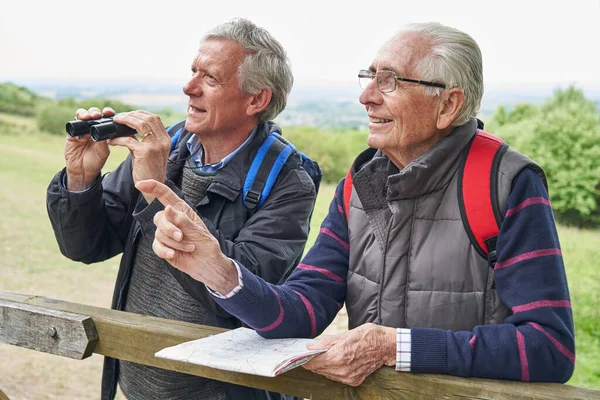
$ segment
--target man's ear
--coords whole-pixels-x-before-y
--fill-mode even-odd
[[[457,118],[464,104],[464,92],[459,88],[452,88],[442,92],[441,96],[441,100],[439,104],[439,109],[437,123],[436,125],[438,130],[444,130],[452,125],[452,124]]]
[[[250,100],[247,107],[247,115],[254,116],[264,110],[269,104],[271,100],[272,96],[272,92],[270,88],[265,87],[261,89],[258,93],[250,96]]]

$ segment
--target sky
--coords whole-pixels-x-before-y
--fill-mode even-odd
[[[111,81],[185,83],[190,74],[190,66],[202,35],[213,26],[235,17],[245,17],[270,31],[287,50],[297,84],[341,83],[356,82],[358,70],[369,66],[379,47],[404,23],[435,21],[463,30],[475,38],[482,49],[486,87],[538,87],[574,84],[582,88],[600,88],[600,0],[535,0],[455,1],[319,0],[255,0],[187,1],[183,0],[149,1],[105,0],[101,2],[10,0],[10,7],[4,6],[0,17],[0,81],[23,80]]]

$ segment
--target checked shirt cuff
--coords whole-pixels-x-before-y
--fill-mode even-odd
[[[396,328],[396,347],[397,351],[396,356],[396,371],[411,372],[411,330],[404,328]]]
[[[220,299],[228,299],[235,295],[236,294],[243,288],[243,283],[242,274],[239,263],[238,262],[230,258],[230,259],[234,264],[236,268],[238,277],[238,286],[237,286],[231,291],[228,294],[224,295],[221,294],[212,290],[207,286],[206,287],[206,288],[211,295]]]

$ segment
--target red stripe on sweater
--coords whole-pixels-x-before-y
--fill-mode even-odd
[[[471,351],[474,351],[475,346],[477,338],[474,334],[472,338],[471,338],[469,342],[471,349]]]
[[[529,370],[528,363],[525,346],[524,337],[517,328],[516,333],[517,341],[520,359],[521,366],[522,378],[521,376],[522,381],[527,382],[530,380],[529,375]]]
[[[514,307],[511,309],[514,314],[521,312],[529,311],[535,309],[545,307],[558,307],[571,308],[571,303],[567,300],[541,300]]]
[[[315,337],[316,335],[316,319],[313,307],[309,300],[304,296],[298,292],[294,291],[300,298],[304,304],[308,313],[311,325],[311,337]]]
[[[528,252],[501,262],[497,262],[494,268],[495,270],[502,269],[522,261],[527,260],[534,258],[547,256],[554,255],[562,255],[561,250],[557,248],[553,248],[549,249],[545,249]]]
[[[255,330],[260,331],[269,331],[275,328],[280,325],[283,320],[284,314],[284,312],[279,294],[273,289],[272,289],[276,296],[279,304],[280,310],[280,312],[278,318],[271,324],[263,328],[255,328]]]
[[[534,197],[526,200],[522,202],[516,206],[512,208],[507,211],[505,217],[509,217],[515,214],[524,208],[531,205],[539,204],[543,204],[549,206],[551,205],[549,200],[543,197]]]
[[[575,363],[576,357],[574,353],[573,353],[563,345],[559,342],[544,329],[538,324],[533,322],[527,323],[537,330],[541,332],[552,342],[559,352],[569,359],[574,365]]]
[[[328,270],[321,268],[309,265],[302,263],[301,263],[297,266],[297,270],[298,269],[313,271],[318,272],[338,282],[342,282],[345,280],[336,274]]]
[[[347,250],[349,250],[349,244],[345,242],[334,233],[330,230],[326,228],[321,228],[319,232],[327,235],[331,237],[337,241]]]

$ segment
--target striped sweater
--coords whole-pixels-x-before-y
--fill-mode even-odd
[[[526,167],[514,180],[507,203],[507,210],[498,236],[495,275],[497,290],[502,300],[513,313],[502,324],[477,326],[471,331],[455,332],[440,329],[411,327],[411,371],[415,372],[529,381],[566,382],[572,374],[575,361],[574,331],[571,306],[562,256],[552,210],[545,187],[536,173]],[[224,309],[242,320],[265,338],[298,337],[316,337],[332,322],[345,299],[348,264],[348,230],[343,207],[343,179],[339,184],[315,243],[283,286],[270,285],[242,267],[243,288],[231,298],[216,300]]]

